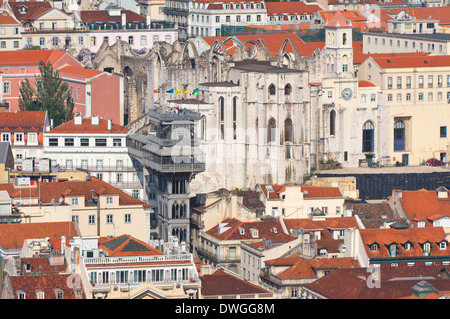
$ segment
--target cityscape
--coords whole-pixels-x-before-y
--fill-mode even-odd
[[[385,300],[450,299],[450,172],[448,127],[450,123],[450,6],[447,0],[76,0],[0,1],[0,299],[148,299],[173,301],[172,315],[217,316],[221,314],[278,314],[278,301],[291,308],[310,300]]]

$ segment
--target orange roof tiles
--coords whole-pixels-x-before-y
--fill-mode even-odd
[[[24,65],[33,65],[37,66],[41,60],[45,62],[50,62],[53,64],[59,60],[60,58],[69,53],[65,51],[51,50],[18,50],[16,51],[0,51],[0,66],[4,67],[9,66]]]
[[[430,56],[407,56],[408,58],[402,54],[398,54],[394,56],[387,56],[382,57],[378,56],[372,56],[373,60],[377,63],[379,67],[383,69],[394,68],[410,68],[433,67],[446,67],[450,66],[450,55]]]
[[[47,222],[43,223],[30,223],[8,224],[0,224],[0,246],[4,249],[14,249],[21,248],[25,240],[50,237],[49,243],[52,244],[54,249],[59,250],[61,249],[61,236],[67,237],[66,244],[68,246],[70,237],[79,236],[76,228],[73,222]]]
[[[47,1],[27,1],[23,2],[19,1],[15,2],[9,1],[9,4],[12,10],[14,15],[19,21],[23,23],[27,21],[33,20],[42,14],[52,9],[51,3]],[[23,6],[27,7],[26,8],[26,12],[19,12],[19,8]]]
[[[276,15],[285,14],[289,15],[298,14],[305,14],[305,13],[309,14],[314,13],[323,9],[319,5],[315,4],[309,4],[302,1],[294,1],[292,2],[266,2],[267,14],[270,15]]]
[[[92,176],[89,181],[75,181],[53,182],[36,183],[36,186],[25,190],[14,186],[12,183],[4,184],[0,184],[0,190],[4,190],[8,191],[9,195],[14,198],[24,197],[40,198],[43,205],[44,204],[50,204],[53,198],[56,202],[61,198],[65,197],[64,193],[69,189],[70,191],[69,195],[80,195],[85,197],[85,200],[92,200],[91,189],[97,196],[99,190],[104,188],[103,194],[114,195],[118,195],[119,199],[120,205],[138,205],[144,207],[150,207],[149,205],[137,199],[117,188],[97,178]]]
[[[0,9],[0,25],[19,25],[20,23],[19,21],[15,19],[15,17],[10,15],[7,11],[1,11]]]
[[[301,185],[301,191],[303,192],[303,196],[305,199],[312,198],[343,198],[343,196],[339,188],[340,187],[327,187],[317,186],[305,185]]]
[[[447,200],[439,199],[437,191],[421,189],[416,191],[402,191],[402,197],[400,201],[407,216],[410,221],[417,226],[417,221],[424,221],[426,226],[432,226],[432,221],[440,216],[446,216],[450,217],[450,195],[448,191]]]
[[[351,20],[344,16],[342,12],[340,11],[325,11],[321,13],[321,15],[323,14],[326,20],[326,24],[325,25],[329,27],[349,27],[353,26]],[[330,15],[332,16],[330,18],[329,14]]]
[[[370,259],[375,258],[392,258],[390,255],[389,245],[395,243],[396,247],[396,257],[403,257],[407,258],[420,257],[424,257],[422,244],[429,242],[431,247],[430,256],[450,256],[450,249],[439,249],[439,243],[446,240],[446,235],[442,227],[430,227],[418,228],[412,227],[410,228],[398,230],[393,228],[383,229],[361,229],[360,233],[367,255]],[[372,251],[370,246],[375,243],[377,243],[379,247],[376,251]],[[411,242],[411,247],[408,251],[404,245],[408,242]]]
[[[368,81],[362,80],[358,82],[358,87],[375,87],[376,85]]]
[[[15,112],[7,112],[1,113],[0,120],[0,131],[6,131],[11,132],[15,131],[20,132],[28,132],[30,131],[43,132],[45,127],[45,123],[47,112],[45,111],[19,111]]]
[[[82,118],[82,124],[75,124],[75,118],[60,125],[48,132],[48,134],[68,133],[89,134],[98,134],[102,133],[113,134],[126,134],[129,129],[113,122],[110,130],[108,130],[108,120],[99,117],[99,124],[92,124],[91,118]]]
[[[10,276],[11,286],[14,295],[17,299],[18,290],[26,294],[25,299],[37,299],[37,291],[44,292],[44,299],[57,299],[57,288],[63,292],[63,299],[75,299],[76,297],[73,288],[69,288],[67,283],[71,274],[62,274],[58,275],[50,275],[16,276]],[[83,291],[81,288],[82,298],[85,298]]]
[[[107,255],[113,257],[120,256],[127,256],[160,255],[164,255],[164,253],[158,250],[142,241],[132,237],[129,235],[122,235],[112,238],[103,238],[99,239],[99,248],[104,250],[109,254]]]
[[[104,72],[96,70],[88,69],[80,67],[66,66],[59,69],[58,70],[59,74],[62,75],[66,74],[71,75],[78,76],[86,78],[91,78],[100,74],[104,73]]]
[[[201,277],[202,289],[202,296],[217,296],[251,294],[264,294],[269,292],[260,287],[249,282],[241,279],[226,272],[221,269],[217,269],[213,274],[209,275],[205,275]]]

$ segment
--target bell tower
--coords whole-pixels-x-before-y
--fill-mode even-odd
[[[337,75],[342,78],[353,77],[354,72],[353,61],[352,29],[351,21],[345,18],[340,11],[337,11],[332,18],[328,20],[324,28],[325,30],[326,72],[329,75]]]

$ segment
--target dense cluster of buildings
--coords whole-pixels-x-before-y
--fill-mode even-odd
[[[257,0],[169,1],[148,0],[108,1],[0,1],[0,296],[4,299],[442,299],[450,297],[450,173],[448,169],[450,102],[450,11],[445,1],[309,1],[277,2]],[[40,62],[51,63],[70,91],[74,104],[73,118],[56,126],[46,110],[24,110],[19,107],[20,87],[24,80],[37,81]],[[393,185],[384,196],[378,190]]]

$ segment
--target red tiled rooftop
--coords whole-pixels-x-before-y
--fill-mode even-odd
[[[323,9],[319,5],[315,4],[308,4],[302,1],[297,1],[293,2],[266,2],[267,14],[270,15],[289,14],[287,15],[298,14],[302,14],[306,13],[309,14],[314,13]]]
[[[45,62],[50,62],[53,64],[66,54],[70,54],[65,51],[51,50],[19,50],[15,51],[0,51],[0,66],[5,67],[9,66],[24,65],[22,66],[29,65],[37,66],[41,60]]]
[[[202,295],[207,296],[215,296],[253,294],[264,294],[269,292],[258,286],[227,273],[221,269],[217,269],[213,274],[209,275],[205,275],[201,277],[202,289]]]
[[[54,249],[59,250],[61,249],[61,236],[66,236],[66,245],[68,246],[70,237],[79,236],[79,235],[73,222],[46,222],[44,223],[30,223],[8,224],[0,224],[0,246],[4,249],[12,249],[21,248],[25,240],[30,239],[37,239],[49,237],[50,238],[49,243],[52,243]]]
[[[0,24],[3,25],[18,25],[21,23],[18,21],[6,11],[0,11]],[[0,5],[1,7],[1,2]]]
[[[104,250],[109,254],[107,255],[113,257],[120,256],[127,256],[160,255],[164,255],[164,253],[151,246],[140,240],[132,237],[128,235],[123,235],[112,238],[99,238],[99,248]]]
[[[99,134],[103,133],[112,134],[126,134],[129,130],[125,127],[113,122],[110,130],[108,130],[108,120],[99,117],[99,124],[92,124],[92,118],[82,118],[82,124],[75,124],[75,118],[60,125],[48,132],[49,135],[53,133],[57,134],[62,133],[68,133],[91,134]]]
[[[87,78],[91,78],[98,75],[104,73],[101,71],[83,68],[81,67],[66,66],[61,68],[57,70],[61,76],[65,74],[70,75],[72,75]]]
[[[22,23],[36,18],[42,14],[52,9],[51,3],[47,1],[27,1],[23,2],[17,1],[18,2],[8,1],[9,4],[12,10],[15,17]],[[26,5],[27,11],[24,13],[19,12],[19,8]]]
[[[358,87],[375,87],[376,85],[371,82],[363,80],[362,80],[358,82]]]
[[[0,120],[0,131],[7,131],[11,132],[13,131],[17,131],[16,129],[20,128],[22,132],[36,131],[37,132],[43,132],[44,130],[45,121],[47,112],[45,111],[18,111],[16,112],[7,112],[1,113]]]
[[[382,57],[378,56],[372,56],[373,60],[378,64],[380,68],[384,69],[395,68],[412,68],[435,67],[446,67],[450,66],[450,55],[430,56],[410,56],[399,54],[395,56],[386,56]]]
[[[81,20],[86,23],[90,23],[103,22],[107,23],[112,22],[117,22],[120,24],[122,23],[122,19],[121,15],[117,16],[110,16],[107,10],[85,10],[79,12]],[[130,23],[139,22],[146,22],[146,17],[145,17],[130,10],[121,9],[121,13],[126,15],[126,22],[132,22]]]

